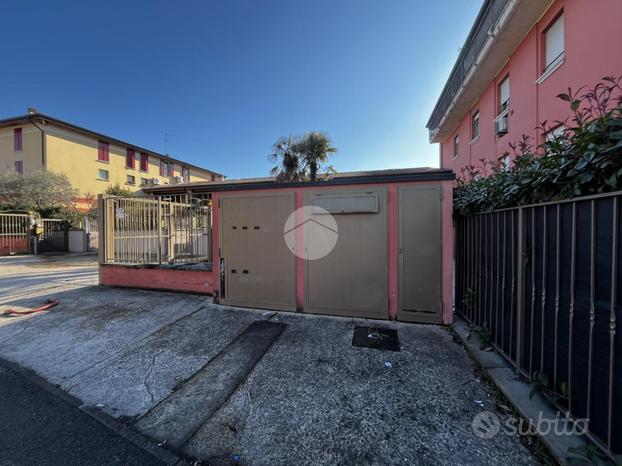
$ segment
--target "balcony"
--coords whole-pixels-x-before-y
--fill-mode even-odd
[[[553,0],[486,0],[483,5],[470,32],[438,101],[426,126],[429,130],[430,142],[441,142],[452,133],[481,94],[495,77],[501,68],[532,27],[553,2]]]

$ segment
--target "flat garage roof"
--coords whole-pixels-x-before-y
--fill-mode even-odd
[[[456,176],[452,170],[423,167],[421,168],[410,168],[336,173],[331,175],[324,175],[319,181],[283,182],[277,182],[275,177],[267,177],[238,179],[210,182],[194,182],[171,185],[143,188],[144,192],[156,194],[182,193],[187,191],[200,192],[210,192],[242,190],[321,186],[379,183],[417,181],[453,180]]]

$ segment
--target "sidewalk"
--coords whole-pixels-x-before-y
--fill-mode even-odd
[[[0,404],[3,408],[0,426],[0,465],[84,465],[89,464],[156,465],[175,464],[178,459],[164,451],[158,452],[157,446],[146,443],[140,447],[118,432],[109,428],[79,408],[69,397],[53,393],[53,387],[46,387],[44,382],[37,382],[36,376],[24,376],[23,372],[0,361]],[[146,450],[153,450],[155,455]]]

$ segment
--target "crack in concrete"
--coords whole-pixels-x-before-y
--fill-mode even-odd
[[[155,397],[151,390],[147,381],[151,374],[153,370],[155,363],[157,357],[166,351],[166,348],[152,355],[151,361],[146,374],[143,380],[143,384],[150,397],[150,405],[154,403]]]
[[[66,382],[79,376],[85,372],[102,365],[104,365],[118,356],[127,354],[132,351],[145,340],[154,335],[179,322],[184,319],[189,317],[195,314],[199,311],[205,308],[205,305],[200,305],[196,310],[169,323],[159,328],[140,339],[102,359],[103,360],[98,361],[91,366],[87,367],[64,379],[65,383]],[[72,389],[81,382],[77,381],[71,388]]]
[[[3,344],[8,341],[15,337],[20,335],[29,328],[33,321],[33,316],[31,316],[28,320],[28,321],[21,330],[4,338],[4,339],[0,340],[0,344]]]

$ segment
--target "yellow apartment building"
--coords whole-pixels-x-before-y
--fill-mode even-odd
[[[34,111],[30,111],[27,115],[0,120],[0,171],[14,170],[22,174],[42,168],[66,174],[74,188],[80,192],[78,206],[83,206],[87,196],[103,193],[109,186],[117,184],[133,191],[138,191],[144,186],[164,185],[195,181],[220,181],[225,178],[222,174],[158,153]]]

